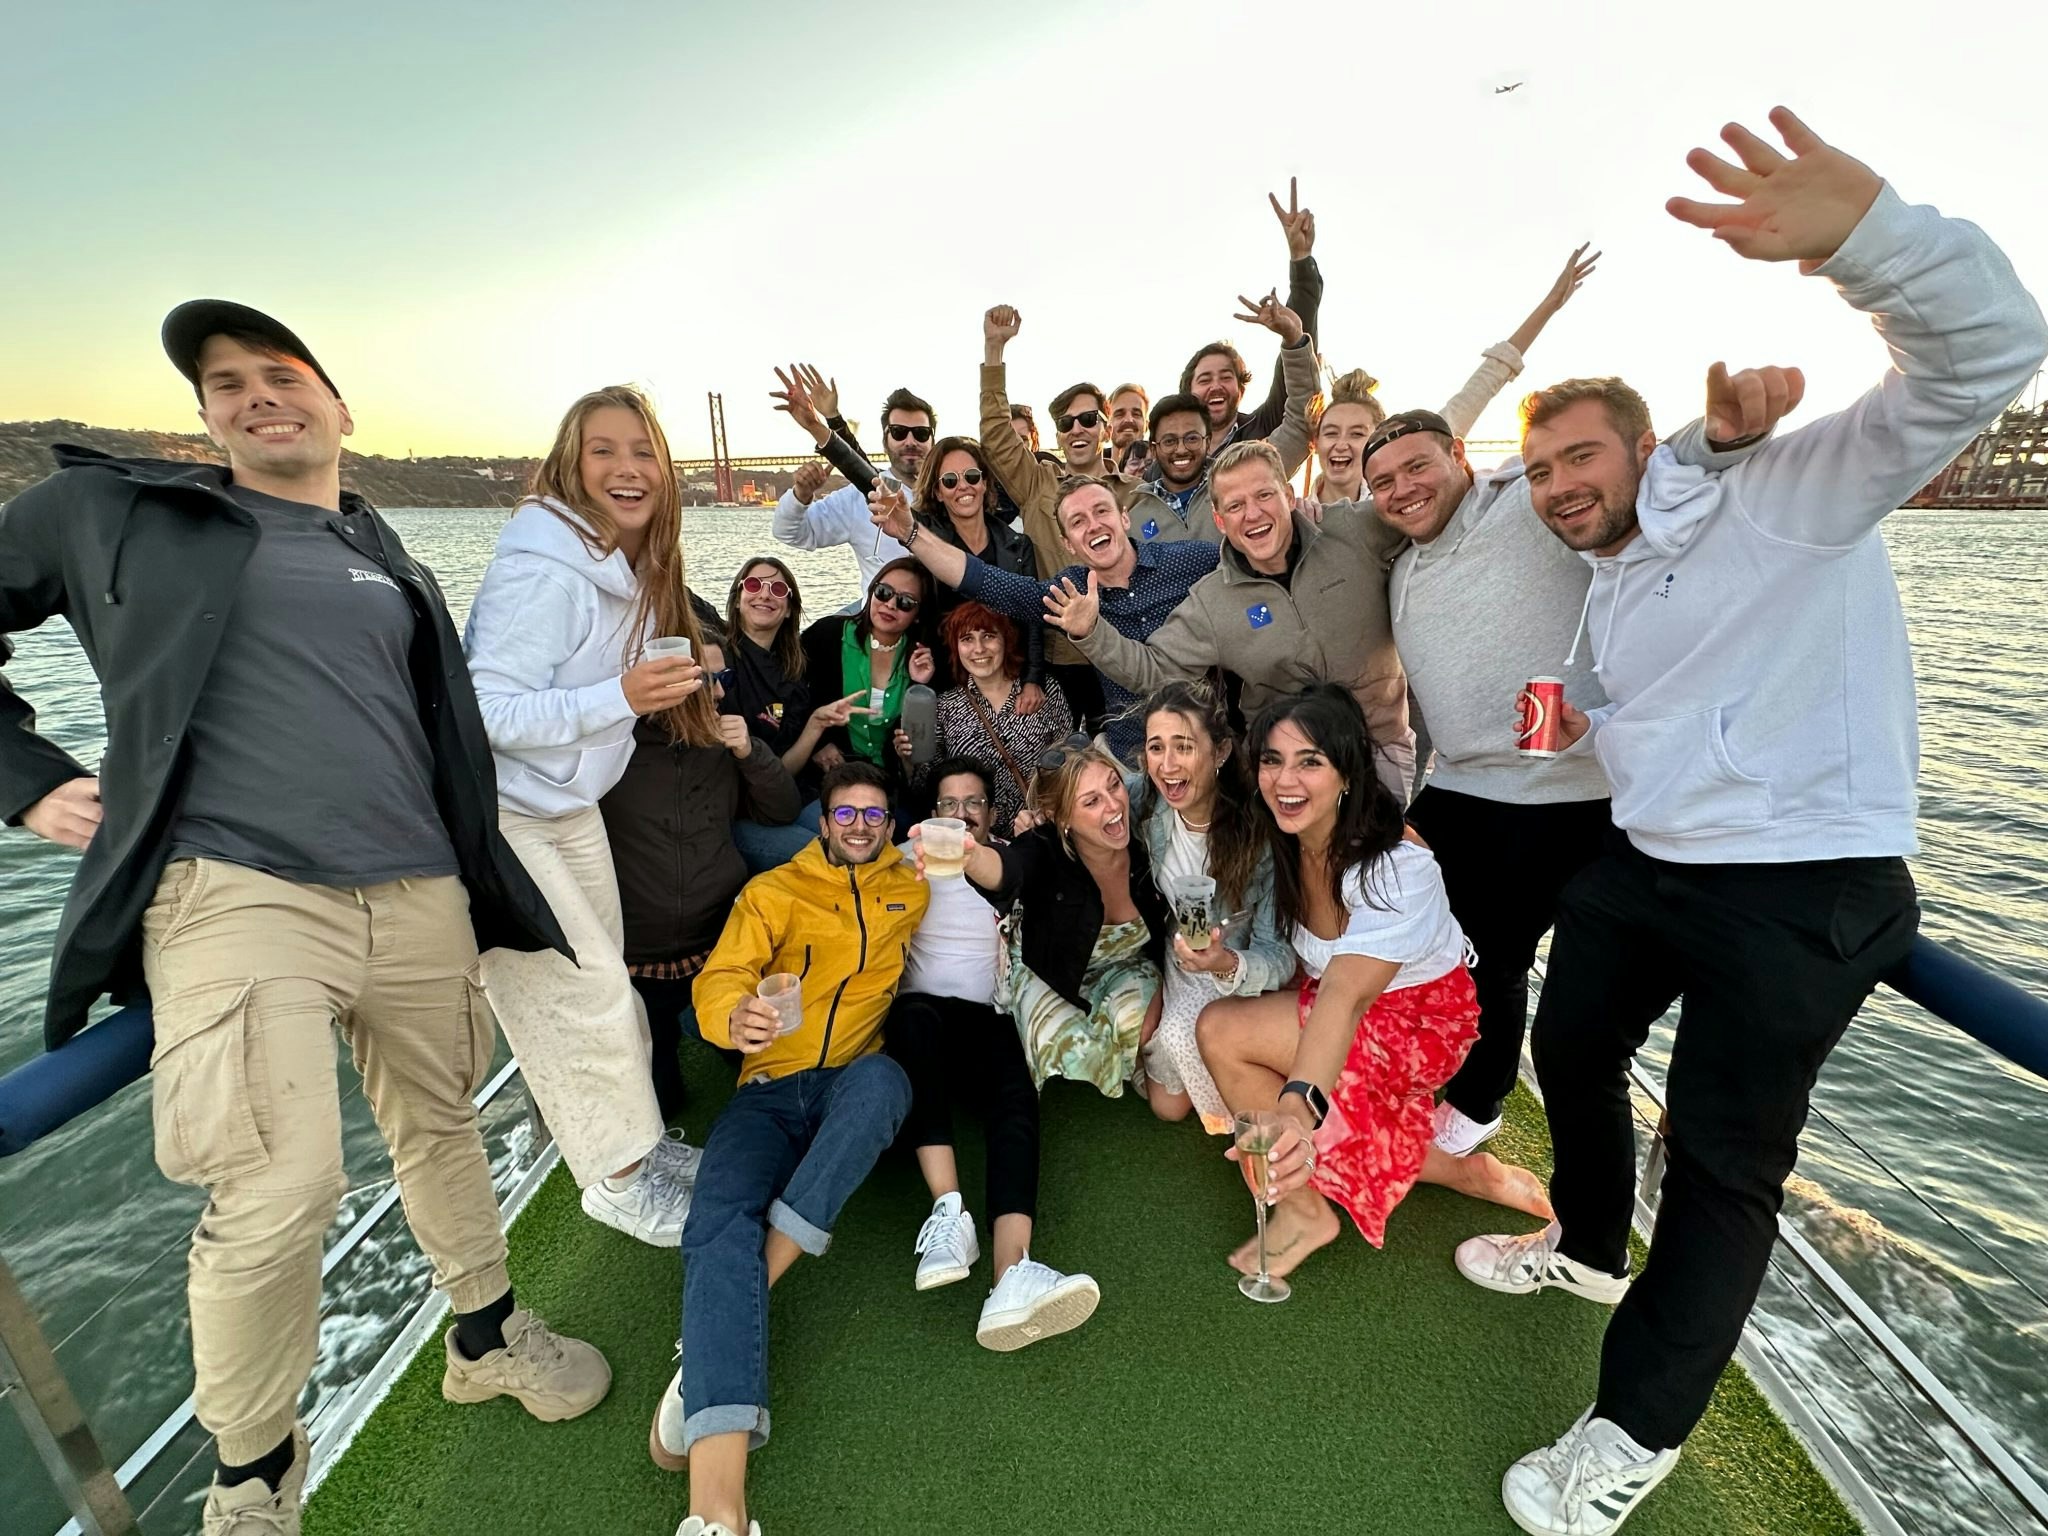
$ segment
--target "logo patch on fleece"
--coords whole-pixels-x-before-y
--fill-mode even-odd
[[[894,913],[907,912],[907,904],[892,902],[885,905],[885,911]]]
[[[1149,519],[1141,526],[1141,533],[1145,539],[1150,540],[1157,537],[1159,530],[1158,522],[1154,519]]]
[[[1268,604],[1258,603],[1247,608],[1246,613],[1250,628],[1257,629],[1266,627],[1273,622],[1272,612]]]

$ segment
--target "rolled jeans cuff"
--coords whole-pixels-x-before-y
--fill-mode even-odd
[[[770,1429],[770,1413],[765,1407],[750,1405],[719,1405],[702,1409],[688,1416],[685,1422],[683,1436],[685,1453],[698,1440],[706,1436],[745,1431],[749,1437],[749,1452],[758,1450],[768,1441]]]
[[[788,1237],[810,1256],[822,1256],[828,1249],[831,1239],[831,1233],[814,1225],[778,1197],[771,1206],[767,1218],[770,1226]]]

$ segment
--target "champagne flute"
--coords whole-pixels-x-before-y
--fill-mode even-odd
[[[1286,1301],[1292,1292],[1287,1282],[1268,1275],[1266,1245],[1267,1208],[1272,1188],[1268,1158],[1287,1123],[1277,1111],[1243,1111],[1234,1116],[1234,1140],[1246,1177],[1254,1192],[1257,1230],[1258,1274],[1239,1278],[1239,1291],[1250,1300],[1266,1303]]]

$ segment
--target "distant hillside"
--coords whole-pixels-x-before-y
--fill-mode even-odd
[[[449,507],[508,506],[517,500],[538,462],[530,459],[447,457],[400,460],[343,451],[341,462],[343,484],[382,507]],[[4,501],[52,472],[51,447],[60,442],[94,448],[114,455],[218,463],[222,456],[204,436],[93,427],[72,421],[0,422],[0,501]]]

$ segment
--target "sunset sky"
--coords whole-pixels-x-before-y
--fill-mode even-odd
[[[1038,405],[1076,377],[1170,389],[1191,349],[1217,335],[1239,337],[1265,377],[1273,339],[1230,319],[1237,295],[1285,283],[1285,246],[1264,197],[1298,175],[1329,289],[1318,340],[1334,368],[1370,367],[1391,407],[1439,403],[1530,307],[1578,240],[1604,247],[1602,269],[1539,344],[1524,382],[1618,371],[1642,388],[1667,429],[1696,410],[1706,363],[1795,362],[1809,371],[1809,415],[1866,388],[1885,358],[1867,323],[1794,269],[1748,263],[1661,211],[1665,196],[1699,190],[1682,157],[1733,116],[1757,126],[1779,100],[1919,200],[1985,225],[2038,293],[2048,291],[2048,207],[2038,174],[2042,99],[2017,61],[2048,57],[2043,7],[1543,5],[1265,7],[1197,3],[989,6],[445,3],[272,6],[77,2],[11,9],[0,70],[6,226],[0,254],[0,419],[70,417],[101,425],[193,430],[192,399],[154,339],[164,311],[188,296],[230,296],[273,312],[303,334],[351,403],[361,451],[538,454],[575,394],[623,378],[652,388],[679,454],[706,452],[705,392],[723,391],[735,453],[785,452],[805,441],[768,403],[772,363],[800,356],[837,375],[859,420],[899,383],[931,397],[945,427],[972,431],[982,309],[1009,301],[1025,318],[1011,351],[1013,393]],[[1512,389],[1475,435],[1512,432]]]

